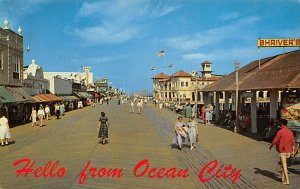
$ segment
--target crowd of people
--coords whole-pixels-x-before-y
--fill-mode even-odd
[[[49,120],[50,116],[51,118],[51,113],[50,108],[47,104],[44,108],[43,105],[40,105],[37,111],[35,107],[32,107],[31,116],[30,114],[30,119],[32,123],[31,126],[33,127],[40,126],[38,127],[43,127],[43,121],[44,119]],[[56,119],[60,119],[61,116],[64,115],[65,109],[65,105],[62,103],[56,103],[54,107],[54,113],[56,117]]]

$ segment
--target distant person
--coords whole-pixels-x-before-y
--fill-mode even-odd
[[[0,121],[0,134],[1,146],[4,147],[4,145],[8,145],[9,143],[9,139],[11,138],[9,124],[8,125],[8,120],[1,111],[0,116],[1,116]]]
[[[61,118],[60,117],[60,107],[58,103],[56,103],[55,106],[55,114],[57,119]]]
[[[163,104],[161,101],[159,104],[159,112],[161,113],[162,112]]]
[[[141,114],[141,110],[143,105],[140,99],[137,104],[138,114]]]
[[[45,110],[46,119],[49,120],[50,115],[51,117],[50,109],[48,105],[46,105]]]
[[[130,113],[134,113],[135,112],[134,107],[134,103],[135,102],[131,101],[130,106]]]
[[[109,121],[107,117],[106,117],[104,112],[101,112],[101,116],[100,116],[97,129],[98,133],[99,143],[100,144],[102,143],[103,145],[108,143],[108,133]]]
[[[198,137],[198,127],[197,122],[193,119],[195,118],[191,117],[189,118],[188,127],[189,131],[188,133],[190,141],[190,150],[193,150],[194,149],[194,145],[198,140],[197,141]]]
[[[202,120],[202,124],[205,124],[206,119],[205,118],[205,113],[206,111],[205,106],[202,106],[201,112]]]
[[[276,146],[276,148],[279,154],[281,160],[282,166],[282,184],[289,185],[290,183],[288,175],[287,164],[287,158],[294,156],[295,148],[295,142],[293,133],[287,126],[287,121],[286,119],[282,119],[281,122],[281,128],[277,133],[272,143],[269,148],[271,150],[273,146]]]
[[[37,114],[39,119],[40,125],[41,128],[43,125],[43,118],[45,117],[45,113],[43,107],[44,106],[40,106],[38,111]]]
[[[34,107],[32,107],[31,116],[30,115],[30,120],[32,120],[32,127],[36,126],[37,124],[37,112]]]
[[[205,116],[206,124],[210,124],[210,106],[208,105],[205,109]]]

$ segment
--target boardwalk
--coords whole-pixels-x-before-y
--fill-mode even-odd
[[[173,123],[177,115],[167,110],[161,113],[153,106],[144,108],[141,115],[129,113],[129,105],[119,105],[113,102],[106,106],[90,107],[68,113],[60,120],[51,120],[44,123],[48,126],[41,128],[33,128],[28,125],[20,126],[12,129],[13,144],[0,149],[1,160],[0,165],[0,188],[86,188],[282,188],[300,188],[299,165],[290,168],[291,185],[283,187],[278,181],[280,168],[275,151],[268,151],[266,143],[254,140],[211,125],[199,127],[200,135],[200,143],[192,152],[186,145],[181,152],[171,146],[173,134]],[[22,175],[16,179],[16,170],[23,166],[14,167],[12,163],[23,158],[28,158],[36,162],[35,168],[43,166],[50,160],[54,161],[59,160],[59,167],[66,167],[66,175],[61,178],[35,178],[33,173],[26,178]],[[135,177],[133,171],[137,163],[148,158],[151,167],[189,169],[189,176],[185,178],[161,178]],[[214,178],[210,181],[205,183],[200,182],[198,176],[201,169],[211,160],[218,160],[219,164],[226,166],[231,164],[233,168],[241,169],[241,176],[234,185],[231,178],[219,179]],[[93,178],[89,174],[83,184],[79,184],[80,173],[89,160],[92,166],[98,169],[103,168],[119,168],[123,170],[123,176],[119,178]],[[97,144],[97,134],[96,129],[97,119],[101,111],[105,111],[111,120],[110,137],[110,143],[104,146]]]

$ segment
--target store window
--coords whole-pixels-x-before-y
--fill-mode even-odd
[[[20,79],[20,57],[16,56],[17,55],[12,55],[11,60],[11,61],[13,68],[13,78],[16,79]]]

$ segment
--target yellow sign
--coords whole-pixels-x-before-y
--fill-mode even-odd
[[[290,39],[258,39],[257,42],[257,46],[260,47],[300,47],[300,38],[292,38]]]

